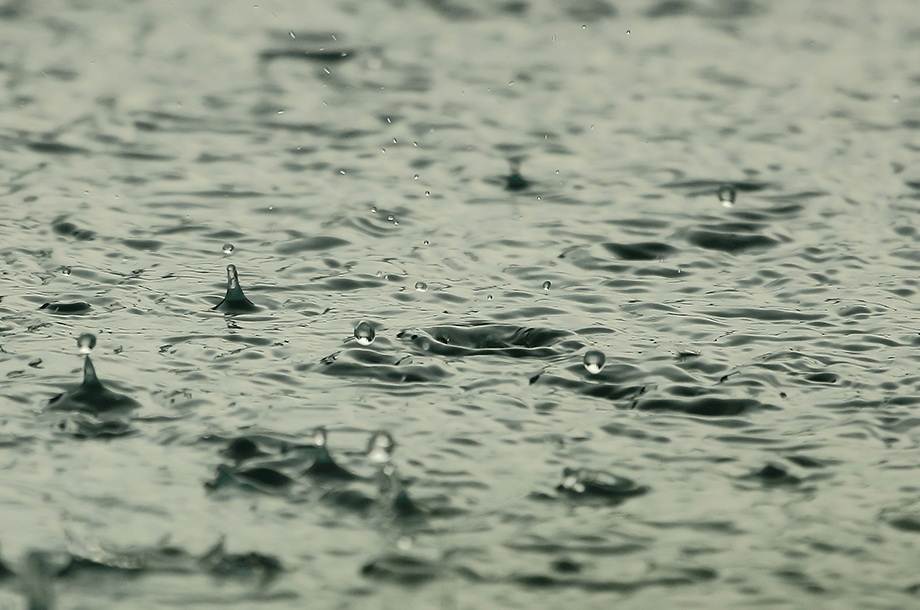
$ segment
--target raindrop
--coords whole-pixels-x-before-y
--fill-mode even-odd
[[[396,444],[391,435],[385,431],[378,431],[371,436],[368,443],[366,454],[369,460],[374,463],[379,464],[389,463],[392,459]]]
[[[62,275],[66,276],[70,276],[72,272],[71,268],[67,266],[61,267],[61,271]]]
[[[428,240],[424,240],[423,245],[427,246],[430,245],[430,241]]]
[[[77,344],[81,354],[90,354],[93,350],[97,341],[95,335],[88,333],[82,333],[77,340]]]
[[[626,35],[630,35],[631,33],[631,31],[630,30],[626,30]]]
[[[418,180],[419,178],[419,174],[415,174],[414,176],[414,180]]]
[[[493,300],[493,296],[492,295],[488,295],[487,298],[487,300]]]
[[[596,375],[601,371],[605,364],[606,359],[604,353],[598,350],[591,350],[585,353],[583,363],[586,370],[592,375]]]
[[[318,447],[325,447],[327,440],[327,430],[323,427],[318,427],[313,431],[313,436],[314,444]]]
[[[542,285],[544,291],[548,291],[551,287],[551,281],[547,280]]]
[[[719,199],[724,207],[729,208],[733,206],[736,198],[736,191],[734,187],[728,183],[719,187],[718,194]]]
[[[233,244],[227,243],[222,246],[222,250],[225,255],[229,255],[233,253],[235,248]]]
[[[391,214],[387,216],[387,220],[390,222],[393,222],[395,219],[394,215]]]
[[[359,344],[366,346],[371,344],[375,338],[375,329],[366,321],[362,321],[354,328],[354,335]]]
[[[371,207],[371,211],[372,213],[376,213],[377,212],[377,208],[375,205]]]
[[[425,191],[425,195],[426,197],[430,197],[430,191]]]
[[[415,290],[419,292],[426,292],[428,288],[427,284],[424,282],[420,281],[415,284]]]

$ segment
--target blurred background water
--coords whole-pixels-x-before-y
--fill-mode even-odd
[[[908,607],[920,594],[920,452],[917,299],[920,262],[920,6],[913,1],[597,0],[400,0],[311,2],[8,0],[0,6],[0,415],[0,604],[61,607],[561,608]],[[94,333],[93,364],[104,386],[137,402],[106,402],[90,387],[77,395],[84,364],[75,338]],[[212,311],[225,294],[228,263],[257,312]],[[368,460],[367,439],[380,428],[393,434],[395,454],[379,436]]]

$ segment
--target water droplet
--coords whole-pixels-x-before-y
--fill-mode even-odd
[[[631,33],[631,31],[630,30],[626,30],[626,35],[630,35]]]
[[[377,208],[375,205],[371,207],[371,212],[373,213],[377,213]]]
[[[426,197],[430,197],[430,191],[425,191],[425,195]]]
[[[424,282],[420,281],[415,284],[415,290],[421,292],[426,292],[428,288],[427,284]]]
[[[414,180],[418,180],[419,178],[419,174],[415,174],[414,176]]]
[[[378,431],[372,435],[368,442],[366,454],[370,461],[377,464],[382,464],[389,463],[392,459],[396,444],[391,435],[385,431]]]
[[[736,191],[734,187],[728,183],[719,187],[718,194],[719,199],[724,207],[729,208],[733,206],[736,198]]]
[[[428,240],[424,240],[423,245],[427,246],[430,245],[430,241]]]
[[[366,346],[371,344],[374,340],[376,334],[374,328],[366,321],[362,321],[354,328],[354,335],[359,344]]]
[[[542,285],[544,291],[548,291],[551,287],[551,281],[547,280]]]
[[[492,295],[488,295],[487,298],[487,300],[493,300],[493,296]]]
[[[391,214],[387,216],[387,220],[391,222],[393,222],[395,219],[394,215]]]
[[[604,353],[598,350],[591,350],[586,352],[584,356],[583,363],[586,370],[592,375],[596,375],[601,371],[605,364],[606,359]]]
[[[327,440],[327,430],[323,427],[317,427],[313,433],[313,438],[314,444],[318,447],[325,447]]]
[[[61,267],[61,271],[62,275],[66,276],[70,276],[72,272],[71,268],[67,266]]]
[[[95,335],[88,333],[82,333],[77,340],[77,344],[81,354],[90,354],[93,350],[97,341]]]
[[[222,246],[222,250],[225,255],[229,255],[233,253],[235,248],[233,244],[227,243]]]

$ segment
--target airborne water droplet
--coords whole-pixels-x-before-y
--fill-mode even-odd
[[[61,268],[61,271],[62,275],[66,276],[70,276],[72,272],[70,267],[65,266]]]
[[[222,250],[225,255],[229,255],[233,253],[235,248],[233,244],[227,243],[222,246]]]
[[[415,290],[420,292],[424,292],[427,291],[428,287],[426,283],[424,282],[420,281],[415,284]]]
[[[719,199],[723,206],[724,207],[729,208],[733,206],[736,198],[736,189],[731,185],[727,184],[719,187],[718,194]]]
[[[542,287],[544,291],[548,291],[551,287],[552,283],[548,280],[542,284]]]
[[[395,448],[395,442],[391,435],[385,431],[380,431],[373,434],[369,440],[366,453],[369,460],[374,463],[379,464],[389,463],[392,459]]]
[[[591,350],[585,353],[583,363],[586,370],[592,375],[596,375],[601,371],[605,364],[606,359],[604,353],[598,350]]]
[[[371,344],[375,338],[375,331],[371,324],[366,321],[362,321],[354,328],[354,335],[359,344],[366,346]]]
[[[90,354],[93,350],[96,344],[97,339],[96,339],[95,335],[88,333],[82,333],[77,340],[77,344],[81,354]]]

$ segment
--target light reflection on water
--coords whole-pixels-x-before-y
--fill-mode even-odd
[[[656,605],[680,598],[682,606],[821,604],[904,607],[919,593],[914,561],[920,521],[916,415],[917,174],[918,80],[903,58],[917,45],[914,4],[845,2],[810,9],[797,2],[456,2],[314,6],[308,21],[295,3],[236,6],[135,4],[122,10],[9,2],[0,9],[0,149],[0,389],[0,467],[4,471],[1,593],[55,596],[60,607],[189,605],[271,604],[281,607],[456,607]],[[91,369],[106,393],[79,381]]]

